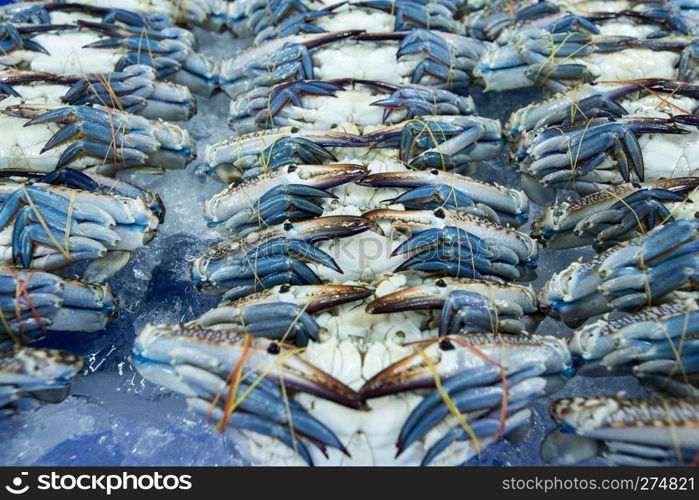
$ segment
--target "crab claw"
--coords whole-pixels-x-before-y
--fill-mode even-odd
[[[147,325],[136,337],[131,362],[145,378],[179,392],[190,393],[190,389],[183,386],[181,380],[173,376],[172,367],[191,365],[211,371],[221,376],[227,376],[240,364],[245,381],[266,378],[291,390],[307,393],[353,409],[363,409],[365,405],[358,399],[355,391],[297,355],[297,351],[291,346],[261,337],[251,338],[239,331],[206,329],[196,325],[162,325]]]
[[[250,234],[245,237],[223,242],[191,262],[190,273],[197,286],[228,288],[227,298],[235,299],[267,287],[286,284],[305,285],[314,285],[320,283],[319,277],[303,262],[314,262],[342,274],[342,270],[331,255],[313,246],[315,242],[327,239],[345,237],[365,231],[374,226],[370,220],[354,216],[328,216],[300,222],[287,222]]]
[[[266,293],[262,292],[249,297],[232,301],[225,300],[217,307],[207,312],[197,319],[195,323],[205,328],[236,329],[244,328],[246,332],[256,336],[282,340],[294,338],[297,346],[304,347],[308,345],[309,339],[318,340],[322,329],[311,315],[313,312],[368,296],[372,292],[366,288],[340,285],[315,285],[301,286],[281,285]]]
[[[567,371],[571,365],[571,357],[565,342],[553,337],[543,336],[534,336],[528,337],[487,333],[472,335],[453,335],[436,339],[422,347],[415,353],[391,365],[377,374],[365,383],[359,391],[359,396],[361,400],[379,397],[415,389],[435,387],[434,369],[442,381],[456,375],[469,367],[487,366],[497,362],[506,372],[521,365],[539,362],[545,366],[544,373],[558,373]]]
[[[441,207],[464,212],[486,218],[494,222],[510,223],[517,227],[527,221],[529,206],[528,199],[522,192],[494,184],[490,184],[459,174],[438,169],[371,173],[356,182],[360,185],[378,188],[388,187],[412,189],[391,201],[404,204],[409,208],[426,208],[431,209]]]
[[[406,288],[378,298],[365,307],[368,314],[377,314],[413,310],[442,310],[440,325],[440,335],[455,333],[470,333],[478,331],[494,331],[516,334],[535,330],[541,318],[538,312],[536,297],[531,287],[511,284],[498,284],[486,281],[461,278],[441,278],[416,286]]]
[[[503,285],[485,281],[462,278],[444,277],[415,286],[409,287],[378,298],[366,306],[367,313],[374,314],[397,312],[410,310],[441,309],[450,294],[457,290],[469,291],[486,296],[495,296],[509,302],[518,304],[524,311],[531,312],[536,311],[536,298],[530,286],[512,285]]]
[[[483,430],[490,429],[482,435],[497,434],[501,418],[493,418],[493,413],[497,414],[503,400],[507,401],[507,413],[513,413],[523,408],[534,399],[546,393],[546,380],[537,377],[541,374],[542,365],[534,363],[515,372],[505,374],[495,365],[466,370],[445,382],[443,387],[448,393],[459,412],[467,414],[474,411],[474,428],[478,422],[481,426],[491,418],[494,426],[488,425]],[[423,399],[406,420],[398,439],[398,455],[414,442],[420,438],[447,416],[449,410],[439,391],[434,390]],[[457,437],[453,434],[462,434],[464,430],[458,426],[444,437],[445,442],[435,445],[435,449],[428,451],[425,462],[428,462]],[[489,410],[491,415],[486,414],[485,419],[478,419],[478,414]],[[507,377],[507,388],[502,381]],[[468,435],[461,438],[468,439]]]
[[[22,347],[18,347],[12,350],[6,350],[0,351],[0,375],[3,379],[3,392],[0,396],[0,401],[6,404],[21,399],[28,397],[48,403],[57,403],[63,401],[69,394],[71,381],[82,368],[83,362],[81,357],[73,353],[53,349]],[[10,392],[9,398],[5,392],[8,388]]]
[[[373,292],[372,290],[361,286],[325,284],[315,285],[297,285],[283,284],[232,302],[225,302],[230,305],[240,306],[250,304],[277,302],[291,303],[303,307],[306,312],[313,313],[370,296]]]
[[[235,412],[227,415],[228,399],[234,397],[231,386],[219,377],[199,368],[183,365],[176,370],[176,374],[187,383],[197,388],[197,396],[188,398],[188,406],[228,426],[251,430],[276,438],[299,453],[309,465],[313,465],[312,459],[303,441],[294,438],[294,434],[307,439],[317,446],[324,454],[326,446],[338,449],[344,454],[349,455],[345,447],[333,432],[321,422],[312,417],[302,406],[292,399],[287,398],[288,406],[280,389],[270,382],[263,381],[255,387],[246,382],[240,382],[237,394],[247,394],[240,401]]]
[[[300,220],[320,216],[323,212],[322,207],[310,199],[335,197],[325,190],[360,179],[366,174],[367,170],[364,166],[355,164],[305,165],[290,165],[259,176],[252,181],[243,184],[230,186],[207,201],[205,205],[205,213],[210,227],[219,226],[237,232],[280,223],[287,219]]]

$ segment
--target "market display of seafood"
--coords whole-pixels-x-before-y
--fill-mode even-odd
[[[47,413],[60,420],[61,410],[103,415],[111,430],[91,418],[88,437],[65,428],[51,459],[61,464],[76,439],[111,439],[104,463],[134,464],[136,447],[124,443],[163,424],[177,428],[139,463],[164,461],[169,441],[188,453],[165,461],[184,464],[235,463],[258,465],[442,465],[511,464],[529,464],[686,465],[699,459],[699,18],[693,2],[552,0],[513,2],[502,0],[264,0],[86,0],[80,3],[23,2],[0,8],[0,361],[3,377],[0,416],[7,425]],[[142,408],[139,424],[119,416],[119,405]],[[96,394],[117,383],[119,395],[80,401],[78,393]],[[29,454],[28,464],[48,459]]]

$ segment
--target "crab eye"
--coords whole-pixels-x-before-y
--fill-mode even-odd
[[[288,293],[291,289],[291,285],[287,284],[283,284],[280,288],[280,293]]]
[[[439,170],[437,169],[433,169],[429,172],[433,175],[437,175],[439,174]]]
[[[300,131],[299,127],[295,127],[295,126],[291,128],[290,132],[293,134],[295,134],[299,132]]]
[[[270,344],[267,349],[267,352],[270,354],[275,355],[279,353],[280,352],[280,348],[278,344],[276,343],[270,343]]]
[[[297,165],[290,165],[287,170],[289,173],[294,172],[297,170]]]
[[[292,223],[290,221],[286,221],[283,226],[283,229],[286,231],[290,231],[293,227]]]
[[[434,214],[435,216],[441,219],[443,219],[447,216],[446,215],[443,209],[440,208],[436,210],[435,209]]]
[[[447,283],[442,279],[438,279],[437,281],[436,279],[435,285],[438,287],[447,287]]]
[[[443,351],[447,351],[454,350],[455,348],[451,341],[446,338],[441,340],[439,344],[439,348]]]

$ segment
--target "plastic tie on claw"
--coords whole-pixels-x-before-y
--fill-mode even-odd
[[[448,393],[443,387],[441,383],[441,378],[434,363],[424,351],[424,350],[418,347],[418,352],[426,363],[434,379],[436,389],[439,393],[446,406],[472,440],[477,454],[480,454],[481,446],[477,436],[467,421],[467,417],[460,412],[453,400]]]
[[[23,184],[19,187],[22,190],[27,202],[32,210],[38,221],[55,247],[70,263],[75,262],[71,256],[69,247],[63,247],[59,241],[58,241],[43,217],[40,211],[32,199],[25,185]],[[67,242],[70,237],[70,226],[72,222],[72,214],[74,202],[74,193],[72,193],[66,220],[66,237],[65,241]]]

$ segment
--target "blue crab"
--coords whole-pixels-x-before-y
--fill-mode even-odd
[[[463,278],[446,277],[427,281],[422,284],[405,288],[376,298],[365,307],[368,314],[389,314],[403,311],[434,310],[438,311],[439,336],[451,333],[470,333],[497,332],[509,334],[522,334],[535,331],[541,319],[536,296],[531,286],[495,283],[488,281]],[[435,320],[435,315],[427,313],[425,322]]]
[[[156,71],[159,78],[165,78],[187,86],[196,93],[210,95],[217,87],[218,67],[215,62],[196,52],[196,41],[191,32],[177,27],[158,29],[99,22],[78,19],[72,24],[36,24],[20,26],[5,22],[4,29],[8,34],[4,40],[4,49],[0,64],[17,68],[61,74],[75,74],[86,73],[85,68],[98,73],[120,72],[127,66],[138,64],[152,66]]]
[[[468,35],[481,40],[495,41],[501,45],[506,44],[518,31],[534,27],[554,33],[578,28],[594,33],[598,33],[596,26],[573,5],[557,2],[535,0],[519,2],[519,6],[509,2],[502,2],[467,14],[462,20]]]
[[[192,117],[196,110],[196,101],[187,87],[169,82],[165,82],[158,80],[154,69],[149,66],[133,65],[125,68],[120,72],[101,74],[61,75],[43,72],[11,69],[0,71],[0,90],[7,95],[23,98],[25,102],[37,104],[62,104],[76,105],[91,104],[100,105],[140,115],[150,119],[187,120]]]
[[[156,29],[170,28],[173,24],[172,18],[167,15],[153,11],[145,12],[138,12],[121,8],[112,8],[84,3],[18,2],[3,8],[1,16],[4,21],[19,25],[32,25],[61,24],[74,19],[72,14],[80,14],[82,18],[109,23],[118,23],[133,27],[144,27]]]
[[[229,26],[238,34],[242,36],[255,35],[254,44],[259,44],[269,40],[302,33],[318,33],[348,29],[361,29],[368,32],[399,32],[419,28],[424,28],[460,34],[464,34],[464,29],[460,22],[453,18],[460,2],[453,2],[449,0],[429,1],[421,0],[375,0],[329,3],[314,1],[305,1],[275,0],[271,2],[249,1],[234,1],[229,9]]]
[[[6,417],[14,414],[21,410],[34,408],[42,402],[47,403],[57,403],[62,401],[68,396],[72,380],[82,368],[82,359],[77,355],[64,351],[40,348],[19,347],[11,350],[0,351],[0,416]]]
[[[214,173],[226,183],[250,180],[260,175],[294,164],[319,164],[337,162],[337,158],[332,151],[337,148],[360,148],[369,146],[367,141],[359,135],[338,131],[323,131],[305,130],[298,127],[284,127],[234,137],[207,147],[204,155],[208,173]]]
[[[542,456],[545,462],[561,465],[570,465],[599,455],[614,465],[647,466],[674,465],[688,465],[694,461],[699,451],[699,405],[696,400],[675,398],[660,398],[648,400],[626,399],[619,397],[599,397],[581,398],[562,398],[552,404],[550,411],[560,428],[547,436],[542,445]]]
[[[320,201],[336,198],[328,189],[361,179],[367,172],[366,166],[355,164],[334,163],[325,165],[293,164],[258,175],[254,179],[238,185],[231,185],[205,202],[204,210],[209,226],[240,234],[258,228],[280,223],[289,218],[292,222],[319,216],[324,210]]]
[[[654,154],[655,149],[663,144],[649,141],[642,146],[639,137],[646,134],[657,136],[694,134],[692,128],[699,123],[695,115],[677,115],[670,118],[626,117],[617,119],[604,117],[576,122],[565,126],[548,128],[535,133],[522,135],[513,156],[522,174],[523,186],[529,197],[538,204],[549,205],[554,202],[557,192],[563,189],[570,189],[585,195],[628,181],[653,181],[664,178],[677,176],[678,170],[693,176],[697,167],[693,162],[681,162],[683,166],[668,161],[669,150],[662,159]],[[680,149],[691,143],[685,139]]]
[[[436,209],[441,207],[449,210],[479,216],[492,222],[519,227],[528,220],[529,203],[523,192],[502,186],[487,183],[455,173],[438,169],[424,170],[392,171],[372,173],[360,180],[357,184],[377,188],[403,188],[405,192],[390,200],[393,203],[398,203],[409,209]]]
[[[525,281],[529,279],[527,270],[535,267],[538,254],[537,242],[526,235],[475,216],[453,212],[443,208],[432,210],[405,210],[379,209],[364,213],[363,217],[375,222],[387,235],[398,229],[407,230],[411,235],[392,251],[392,255],[409,257],[397,267],[394,272],[410,270],[476,279]],[[382,222],[388,222],[388,228],[382,227]]]
[[[564,270],[554,275],[544,286],[540,293],[539,300],[543,311],[572,325],[577,325],[593,316],[613,310],[632,311],[644,306],[657,304],[672,298],[678,293],[696,291],[697,258],[699,254],[696,250],[699,218],[676,220],[657,227],[651,231],[614,246],[585,262],[574,262]]]
[[[431,169],[451,170],[461,173],[470,173],[474,171],[476,162],[497,158],[503,144],[500,121],[476,116],[423,116],[414,119],[383,127],[362,136],[371,143],[373,148],[396,148],[401,162],[417,169]]]
[[[588,120],[594,118],[607,117],[617,119],[629,115],[632,107],[638,108],[639,97],[647,95],[657,95],[657,101],[653,106],[667,108],[673,114],[677,114],[684,102],[675,103],[675,97],[686,96],[695,99],[699,96],[699,86],[686,82],[658,79],[641,79],[635,80],[588,84],[584,84],[555,95],[543,101],[530,104],[513,112],[504,128],[504,133],[511,139],[515,141],[523,135],[537,132],[541,129],[557,126],[565,126],[575,122]],[[694,104],[688,111],[693,112],[698,105]]]
[[[76,12],[94,17],[105,22],[119,22],[132,26],[142,26],[158,28],[170,27],[175,23],[186,25],[194,24],[216,29],[222,24],[227,4],[219,0],[100,0],[81,0],[81,3],[27,2],[19,2],[4,7],[3,17],[9,21],[34,24],[63,21],[66,15]]]
[[[527,407],[533,399],[544,395],[560,386],[560,380],[571,373],[571,359],[565,343],[553,337],[507,335],[483,333],[466,335],[453,334],[415,345],[416,352],[386,368],[367,381],[359,391],[360,398],[365,399],[372,405],[375,398],[416,389],[432,389],[412,411],[403,425],[397,443],[397,453],[401,454],[417,441],[426,438],[426,450],[421,464],[439,463],[440,456],[446,452],[454,453],[454,447],[465,448],[464,459],[473,457],[484,447],[508,435],[515,437],[528,429],[531,413]],[[452,414],[440,390],[446,393],[460,415],[458,419]],[[437,425],[432,435],[427,434]]]
[[[608,34],[597,34],[586,26],[582,28],[572,27],[566,31],[557,31],[550,26],[545,28],[529,27],[516,31],[505,45],[491,47],[482,54],[472,76],[481,82],[487,91],[501,91],[538,86],[554,92],[561,92],[580,84],[595,81],[628,80],[642,78],[656,78],[683,81],[692,81],[695,70],[695,47],[693,38],[672,36],[656,39],[645,39],[642,30],[635,36]]]
[[[699,311],[696,296],[645,308],[634,313],[618,318],[608,316],[574,331],[568,342],[573,356],[580,358],[582,363],[581,373],[587,375],[611,375],[631,373],[642,380],[664,388],[669,392],[682,383],[691,384],[699,370],[699,349],[696,338],[699,331]]]
[[[440,116],[423,116],[394,124],[371,128],[371,132],[359,135],[356,126],[351,127],[352,133],[339,130],[309,130],[296,126],[271,129],[231,138],[208,147],[205,153],[208,172],[214,172],[225,182],[249,179],[266,172],[294,163],[327,163],[341,160],[369,162],[373,160],[393,165],[392,170],[405,170],[407,165],[417,168],[437,168],[469,172],[475,170],[476,162],[496,158],[504,143],[499,121],[476,116],[444,115]]]
[[[371,290],[363,286],[326,284],[314,285],[298,285],[285,284],[272,287],[235,300],[224,299],[220,305],[204,314],[192,322],[205,328],[228,330],[242,329],[253,335],[262,335],[285,342],[293,340],[297,346],[306,347],[311,339],[318,342],[323,328],[313,319],[313,314],[343,304],[362,299],[372,294]]]

